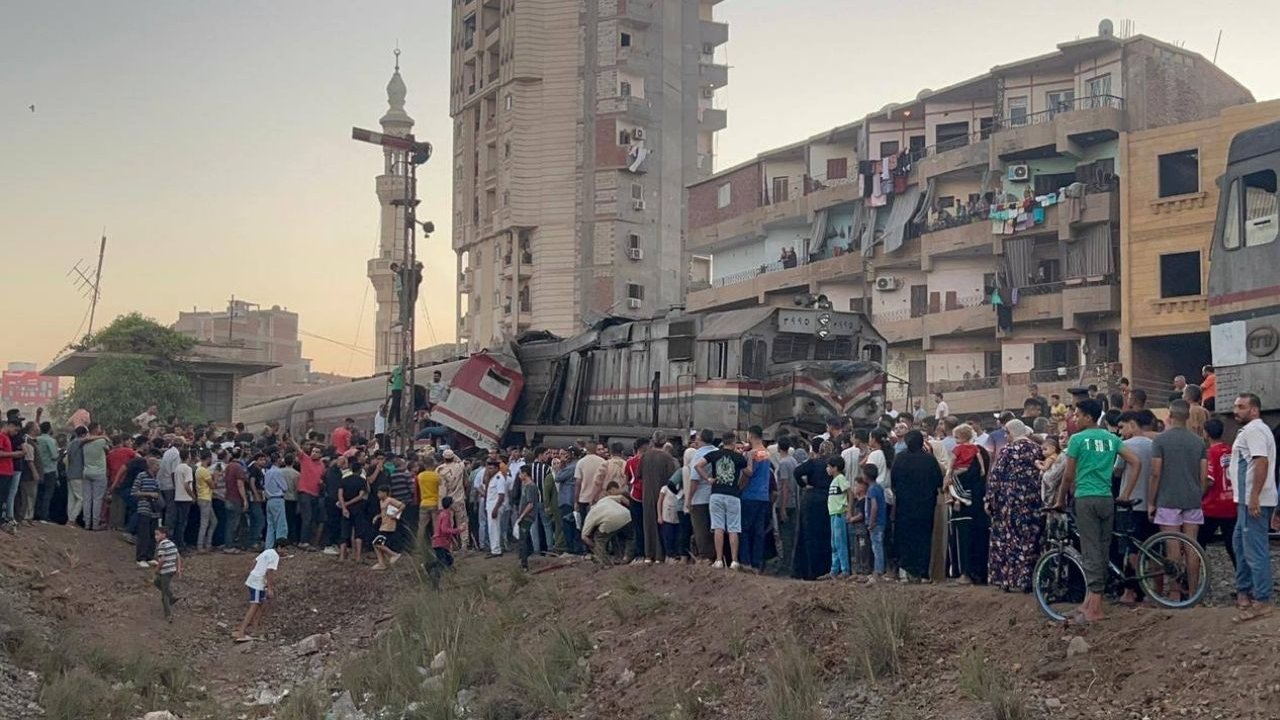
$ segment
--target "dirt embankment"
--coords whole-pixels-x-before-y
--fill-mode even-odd
[[[1003,594],[987,588],[808,583],[686,566],[597,567],[589,563],[537,558],[532,576],[514,572],[514,558],[493,561],[466,556],[440,592],[423,585],[409,562],[379,574],[314,553],[286,557],[280,571],[280,595],[261,642],[241,647],[228,641],[245,608],[244,580],[251,556],[195,556],[175,591],[182,598],[174,624],[164,624],[149,573],[132,566],[132,548],[114,537],[40,526],[0,540],[0,583],[21,597],[19,616],[46,636],[77,637],[80,647],[143,652],[192,672],[173,699],[158,693],[134,701],[134,710],[166,708],[183,717],[264,717],[298,710],[269,702],[285,688],[318,693],[314,708],[346,688],[368,714],[417,702],[408,718],[536,717],[693,719],[943,718],[1272,718],[1280,716],[1280,678],[1274,670],[1280,618],[1235,626],[1229,606],[1178,612],[1111,607],[1109,619],[1078,632],[1045,622],[1028,596]],[[442,637],[462,638],[450,659],[448,679],[416,690]],[[355,674],[389,661],[409,682],[389,683]],[[564,681],[535,703],[539,678],[524,672],[526,664]],[[29,677],[25,696],[0,694],[0,703],[34,701]],[[475,700],[460,708],[450,701],[460,688]],[[22,717],[14,708],[0,706],[0,717]]]

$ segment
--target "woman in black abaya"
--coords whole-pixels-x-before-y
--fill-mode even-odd
[[[827,506],[827,495],[832,478],[827,474],[826,459],[835,455],[833,443],[815,439],[812,446],[812,454],[808,460],[795,469],[795,478],[801,494],[796,520],[796,536],[792,566],[792,577],[805,580],[815,580],[829,574],[831,561],[831,547],[830,524]]]
[[[925,450],[925,437],[919,430],[911,430],[905,437],[906,451],[896,456],[892,469],[893,489],[895,497],[895,538],[898,550],[900,567],[905,570],[911,580],[927,578],[929,573],[934,517],[937,504],[937,495],[943,484],[943,472],[930,450]]]

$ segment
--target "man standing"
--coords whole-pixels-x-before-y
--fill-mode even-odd
[[[107,498],[109,521],[109,528],[116,530],[124,529],[127,519],[126,509],[127,505],[120,490],[122,486],[124,476],[130,463],[137,455],[136,451],[128,445],[126,436],[118,435],[113,440],[114,447],[107,453],[107,462],[109,482],[107,493]],[[125,493],[132,486],[130,480]]]
[[[1276,458],[1276,445],[1272,431],[1261,418],[1261,400],[1256,394],[1243,393],[1234,400],[1234,415],[1240,427],[1232,448],[1229,471],[1237,505],[1237,521],[1233,536],[1237,567],[1236,572],[1237,607],[1240,611],[1234,618],[1238,623],[1269,616],[1273,613],[1272,596],[1273,584],[1269,549],[1268,534],[1277,503],[1277,489],[1274,473]]]
[[[59,455],[58,445],[51,433],[51,425],[47,420],[38,425],[35,437],[37,456],[37,464],[40,474],[36,503],[35,519],[43,523],[47,523],[49,519],[49,512],[51,500],[57,483],[57,475]]]
[[[884,413],[886,415],[894,421],[897,421],[900,415],[899,411],[894,408],[892,402],[885,400]]]
[[[667,439],[664,433],[655,430],[652,439],[652,445],[643,450],[639,463],[639,474],[642,486],[641,501],[643,505],[643,529],[645,564],[667,560],[661,540],[659,530],[660,515],[658,505],[661,489],[680,469],[674,457],[664,449]]]
[[[934,417],[938,420],[942,420],[949,416],[949,407],[945,400],[944,401],[943,393],[939,392],[935,393],[936,403]]]
[[[1028,396],[1027,400],[1034,401],[1039,408],[1039,413],[1036,417],[1049,417],[1050,413],[1050,408],[1048,400],[1040,394],[1038,386],[1035,382],[1028,385]],[[1024,423],[1030,426],[1032,423]],[[1024,412],[1026,405],[1024,401]]]
[[[470,547],[470,536],[468,532],[468,519],[466,509],[466,495],[465,468],[452,449],[446,449],[443,453],[443,462],[438,469],[441,482],[442,502],[444,497],[452,497],[452,503],[449,508],[453,520],[454,528],[459,531],[458,536],[463,544]]]
[[[501,463],[497,458],[491,458],[486,462],[484,486],[483,490],[485,519],[490,557],[499,557],[503,554],[501,515],[501,511],[507,501],[509,490],[506,478],[501,471]]]
[[[242,515],[248,512],[248,503],[247,472],[241,460],[241,449],[234,448],[224,471],[226,524],[224,530],[224,551],[228,553],[239,553],[247,547],[247,538],[237,541]],[[337,497],[335,492],[335,503]]]
[[[88,434],[82,441],[81,450],[83,462],[83,476],[82,489],[84,501],[84,525],[87,530],[105,529],[102,514],[107,484],[107,461],[108,441],[97,422],[91,422]]]
[[[300,548],[307,549],[314,543],[320,543],[316,532],[324,517],[321,499],[324,469],[319,445],[312,445],[310,452],[305,451],[287,432],[284,439],[293,447],[300,468],[297,483],[297,499],[300,522],[298,535]]]
[[[640,474],[640,463],[642,457],[649,447],[650,439],[640,438],[633,443],[633,452],[624,465],[624,492],[629,498],[628,508],[631,514],[634,540],[634,548],[631,554],[636,564],[645,556],[645,531],[643,498],[644,494],[644,486]]]
[[[246,469],[247,477],[246,484],[249,518],[247,543],[256,550],[260,550],[263,545],[266,521],[265,471],[268,464],[268,459],[265,453],[258,452],[253,457]]]
[[[1187,385],[1186,377],[1182,375],[1176,375],[1173,380],[1173,387],[1169,399],[1170,402],[1177,400],[1184,399],[1184,391]]]
[[[685,513],[689,516],[696,553],[703,561],[711,561],[715,555],[710,519],[710,504],[712,493],[712,479],[711,474],[704,461],[708,455],[717,450],[714,433],[710,428],[703,428],[694,441],[695,451],[689,463],[689,479],[685,484],[684,497]]]
[[[736,570],[740,568],[739,560],[740,538],[742,527],[741,491],[746,477],[747,459],[735,450],[736,438],[732,432],[726,432],[722,440],[721,447],[698,461],[696,469],[702,477],[710,479],[712,486],[710,491],[709,510],[711,527],[714,534],[715,557],[714,568],[725,568],[725,536],[728,535],[730,561],[729,568]]]
[[[763,429],[757,425],[748,429],[749,448],[747,458],[747,482],[741,494],[742,520],[742,549],[741,556],[747,567],[759,572],[764,570],[765,540],[771,521],[773,468],[763,441]]]
[[[180,453],[177,445],[182,441],[178,438],[174,438],[161,456],[157,479],[164,506],[162,517],[164,526],[172,528],[176,519],[177,509],[174,499],[175,492],[174,481],[175,470],[180,462]]]
[[[1206,449],[1203,439],[1186,427],[1189,414],[1189,405],[1181,399],[1170,403],[1167,429],[1154,439],[1147,515],[1164,532],[1181,532],[1192,538],[1198,537],[1204,518],[1201,502],[1207,483],[1208,474]],[[1187,556],[1187,592],[1193,592],[1199,581],[1198,556]],[[1178,562],[1178,544],[1171,542],[1172,562]],[[1165,588],[1171,591],[1170,597],[1176,599],[1179,593],[1178,589]]]
[[[288,483],[283,468],[283,461],[279,454],[273,453],[270,459],[270,467],[265,471],[263,479],[263,494],[265,501],[266,529],[265,547],[268,549],[275,548],[280,541],[288,542],[288,522],[286,513],[285,498],[288,488]]]
[[[417,517],[413,529],[417,531],[416,541],[412,549],[426,546],[434,534],[434,522],[442,497],[448,495],[447,491],[433,455],[428,455],[423,461],[422,468],[415,477],[417,504]],[[410,517],[406,514],[403,524],[408,531]],[[406,505],[406,509],[413,507],[411,503]]]
[[[338,455],[343,455],[350,449],[355,421],[351,418],[346,418],[343,425],[335,429],[332,433],[332,443]]]
[[[432,380],[427,389],[429,408],[433,408],[444,400],[446,387],[442,380],[442,374],[439,370],[433,372],[432,376]]]
[[[925,420],[928,415],[927,411],[923,407],[923,403],[921,399],[918,398],[913,401],[913,408],[912,417],[915,423],[918,425]]]
[[[1135,474],[1139,471],[1138,460],[1131,450],[1123,447],[1116,436],[1098,427],[1097,423],[1102,414],[1101,404],[1094,400],[1085,400],[1077,404],[1075,412],[1080,430],[1068,442],[1066,467],[1055,506],[1064,507],[1067,498],[1074,492],[1076,514],[1088,590],[1082,604],[1072,617],[1072,622],[1080,624],[1103,619],[1102,596],[1106,584],[1108,569],[1107,564],[1112,533],[1115,508],[1111,485],[1112,470],[1117,456],[1123,457],[1129,473]]]
[[[1216,411],[1216,375],[1212,365],[1203,365],[1202,372],[1203,379],[1200,385],[1202,392],[1202,402],[1205,409],[1210,412]]]
[[[385,423],[388,418],[392,424],[398,425],[401,421],[404,384],[404,370],[402,365],[397,364],[392,370],[388,379],[391,400],[389,413],[383,413],[384,428],[381,432],[385,433]],[[380,411],[386,411],[385,404],[380,406]]]
[[[78,426],[74,432],[75,436],[68,442],[66,454],[67,492],[67,525],[74,525],[83,508],[83,493],[84,459],[82,446],[88,434],[88,426]]]
[[[16,518],[14,504],[9,498],[9,491],[12,487],[14,480],[16,462],[25,455],[22,451],[13,449],[12,438],[16,431],[17,419],[8,419],[0,429],[0,502],[5,504],[3,519],[6,528],[11,534],[16,526]]]
[[[530,474],[534,484],[536,493],[531,540],[533,551],[537,553],[549,553],[553,547],[554,527],[549,509],[555,507],[556,499],[554,473],[548,460],[549,452],[545,447],[538,447],[532,453],[532,461],[530,465]]]
[[[604,467],[606,463],[605,459],[599,455],[599,447],[597,443],[589,440],[586,444],[586,452],[579,460],[576,466],[574,478],[577,489],[577,509],[580,516],[585,517],[591,505],[598,497],[596,482],[597,475]],[[621,483],[621,472],[618,472],[618,482]],[[603,491],[603,485],[598,490]]]
[[[1209,412],[1201,405],[1202,391],[1199,385],[1186,385],[1183,389],[1181,397],[1189,406],[1189,415],[1186,425],[1187,429],[1199,436],[1207,444],[1209,439],[1204,426],[1210,418]]]
[[[379,405],[374,417],[374,436],[377,441],[379,448],[386,450],[390,449],[387,436],[387,407],[385,403]]]

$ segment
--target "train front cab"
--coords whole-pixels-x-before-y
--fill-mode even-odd
[[[1209,302],[1213,363],[1217,374],[1218,398],[1231,398],[1241,392],[1257,392],[1270,416],[1280,412],[1280,241],[1280,219],[1277,180],[1280,175],[1280,122],[1240,132],[1232,141],[1225,174],[1218,180],[1221,194],[1210,257]],[[1219,410],[1225,410],[1227,401],[1219,400]]]

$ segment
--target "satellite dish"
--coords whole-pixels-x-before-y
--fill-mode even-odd
[[[1104,19],[1099,23],[1098,30],[1098,35],[1102,37],[1112,37],[1114,34],[1114,23],[1109,19]]]

